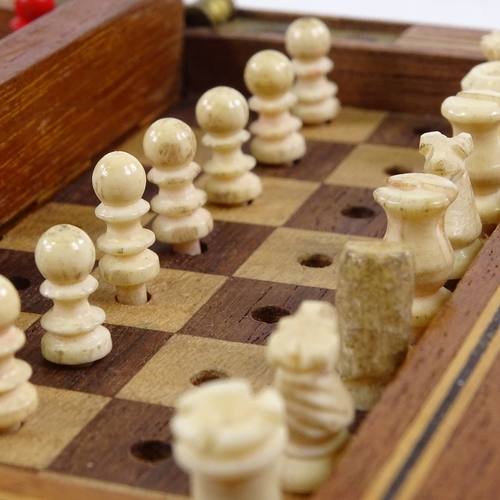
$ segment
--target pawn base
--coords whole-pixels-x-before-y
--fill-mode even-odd
[[[454,251],[455,255],[453,270],[451,275],[449,279],[460,279],[462,278],[476,256],[483,246],[483,242],[479,239],[475,239],[471,244],[464,248],[457,249]]]
[[[81,365],[90,363],[103,358],[111,351],[112,343],[110,332],[104,327],[100,325],[90,332],[78,335],[65,336],[47,332],[42,338],[41,344],[42,356],[47,360],[57,364],[68,365]]]
[[[33,384],[26,382],[15,389],[6,393],[0,394],[0,433],[8,433],[17,432],[22,424],[38,405],[38,398],[36,389]]]
[[[203,185],[210,202],[223,205],[235,206],[243,204],[253,200],[259,196],[262,192],[262,184],[260,178],[254,173],[249,172],[237,177],[206,176]]]
[[[338,116],[341,108],[340,101],[336,98],[332,97],[318,102],[310,103],[299,103],[294,106],[291,111],[294,115],[301,119],[304,124],[309,125],[320,125],[332,120]]]
[[[272,165],[287,165],[303,157],[306,151],[306,145],[304,137],[299,132],[293,132],[284,138],[277,140],[265,139],[260,137],[256,137],[251,141],[250,146],[251,153],[260,163]]]
[[[303,494],[315,491],[326,479],[330,475],[335,459],[333,455],[324,457],[307,459],[292,457],[284,455],[282,462],[281,482],[283,490],[292,493],[298,493]]]
[[[451,295],[450,291],[442,287],[434,295],[423,297],[415,297],[412,306],[412,326],[410,343],[415,344],[420,338],[427,326],[442,306]]]
[[[344,379],[343,381],[345,385],[354,399],[356,409],[362,411],[369,411],[379,400],[385,387],[385,384],[374,382],[371,383],[367,380],[360,382],[354,379]]]
[[[208,235],[213,230],[213,220],[209,211],[204,208],[199,208],[193,213],[185,217],[176,218],[160,215],[154,219],[152,226],[153,231],[156,235],[158,241],[171,244],[174,246],[200,239]]]

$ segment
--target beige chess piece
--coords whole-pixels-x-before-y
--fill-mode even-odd
[[[163,118],[155,122],[148,128],[143,141],[144,152],[153,165],[147,176],[149,181],[159,186],[159,193],[151,200],[151,208],[158,215],[153,222],[152,227],[157,239],[163,242],[172,244],[174,251],[191,255],[196,255],[201,253],[200,239],[208,235],[213,230],[213,220],[211,214],[203,207],[208,195],[202,190],[194,187],[193,180],[201,171],[199,165],[193,161],[196,151],[196,140],[193,132],[189,126],[180,120],[172,118]]]
[[[42,316],[41,325],[46,331],[41,342],[42,354],[44,358],[54,363],[68,365],[84,365],[102,358],[110,352],[112,345],[110,333],[102,324],[105,318],[104,310],[89,304],[88,296],[98,288],[98,282],[90,273],[95,265],[95,250],[92,241],[83,230],[68,224],[55,225],[45,232],[38,241],[35,251],[35,259],[37,267],[45,279],[40,288],[40,292],[43,296],[53,300],[54,306]]]
[[[228,379],[208,382],[182,396],[176,406],[176,412],[170,423],[174,439],[174,457],[179,466],[190,474],[191,499],[196,500],[280,500],[282,496],[279,479],[279,460],[286,442],[287,434],[284,418],[284,405],[281,397],[274,389],[268,388],[255,395],[246,381]]]
[[[461,91],[455,96],[448,97],[443,103],[441,109],[443,116],[449,120],[452,126],[454,136],[464,131],[472,136],[474,150],[467,159],[467,168],[472,186],[477,207],[483,226],[483,231],[489,234],[500,221],[500,139],[499,135],[500,123],[500,93],[484,90]]]
[[[262,185],[259,177],[250,171],[256,164],[255,158],[242,152],[241,145],[250,138],[250,133],[243,128],[247,125],[249,114],[248,104],[242,94],[230,87],[216,87],[203,94],[196,104],[196,117],[199,125],[205,133],[202,139],[203,144],[213,150],[213,157],[202,166],[204,176],[201,182],[210,202],[226,205],[240,205],[253,200],[262,193]]]
[[[414,254],[415,284],[415,292],[412,308],[412,343],[417,342],[424,330],[451,293],[443,286],[450,276],[453,269],[454,252],[444,230],[444,218],[446,210],[456,197],[458,190],[454,183],[446,178],[424,173],[413,173],[391,176],[387,181],[387,185],[376,189],[373,196],[386,212],[388,222],[384,240],[404,243],[410,247]]]
[[[292,108],[292,114],[300,118],[304,124],[317,125],[331,120],[337,116],[340,110],[340,102],[336,96],[338,89],[336,84],[328,80],[326,76],[333,68],[334,64],[328,56],[331,45],[331,32],[325,23],[317,18],[308,17],[295,20],[286,31],[285,44],[287,52],[291,58],[296,80],[292,90],[299,100]]]
[[[303,125],[299,118],[290,115],[290,108],[297,102],[297,97],[291,91],[294,79],[292,64],[286,56],[276,50],[264,50],[251,57],[245,66],[244,77],[245,83],[249,91],[253,94],[249,101],[249,108],[258,113],[258,119],[250,124],[250,132],[255,135],[250,144],[251,153],[260,163],[274,165],[288,165],[304,156],[306,149],[305,141],[299,131]]]
[[[400,243],[376,240],[372,241],[350,241],[346,243],[338,261],[338,281],[335,302],[339,318],[339,330],[341,342],[341,351],[338,366],[340,376],[354,398],[358,410],[370,410],[380,398],[384,389],[393,378],[406,357],[410,343],[412,318],[411,312],[414,292],[414,280],[413,255],[409,247]]]
[[[329,303],[317,301],[304,301],[294,315],[282,318],[269,339],[267,352],[270,363],[277,367],[274,384],[285,400],[289,439],[282,462],[282,484],[285,491],[300,493],[308,493],[315,490],[330,474],[336,455],[345,443],[349,435],[347,428],[354,421],[355,411],[353,398],[343,384],[336,370],[340,346],[336,309]]]
[[[473,151],[474,147],[470,134],[461,133],[454,137],[449,138],[438,132],[429,132],[421,136],[419,152],[425,156],[424,172],[442,176],[454,182],[458,189],[458,196],[447,209],[445,217],[445,230],[455,253],[454,265],[450,279],[461,279],[483,245],[480,237],[482,230],[482,225],[475,201],[469,175],[466,169],[466,161]]]
[[[15,353],[21,349],[25,342],[26,338],[23,332],[13,324],[20,314],[21,307],[18,292],[7,278],[0,276],[0,433],[16,431],[36,408],[38,404],[38,398],[35,386],[28,381],[32,373],[31,366],[24,361],[15,358]]]
[[[146,174],[142,165],[136,158],[126,152],[116,151],[106,155],[96,164],[92,179],[94,190],[101,203],[95,210],[96,216],[107,224],[107,231],[97,239],[97,246],[105,255],[99,260],[99,272],[102,280],[115,286],[117,301],[123,304],[136,305],[144,304],[148,301],[146,284],[157,276],[160,268],[158,256],[147,248],[155,242],[155,236],[153,232],[142,227],[141,217],[149,211],[149,203],[142,198],[146,185]]]
[[[474,66],[462,80],[461,84],[462,90],[475,90],[479,89],[492,90],[500,92],[500,31],[494,31],[485,35],[481,39],[481,48],[488,61]]]

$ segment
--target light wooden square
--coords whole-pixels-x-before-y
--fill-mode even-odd
[[[215,220],[273,226],[279,226],[285,224],[290,217],[309,197],[315,191],[319,188],[320,183],[308,181],[262,176],[263,193],[249,205],[233,207],[225,207],[208,203],[205,208],[209,210]],[[286,168],[295,168],[291,166]]]
[[[344,159],[325,181],[327,183],[369,188],[376,188],[385,185],[387,178],[395,173],[416,172],[423,172],[424,157],[419,154],[417,149],[374,144],[360,144]]]
[[[173,333],[180,329],[224,283],[228,278],[221,276],[169,269],[161,269],[159,275],[147,287],[152,298],[145,304],[140,306],[122,305],[115,300],[115,290],[113,286],[101,281],[98,290],[91,295],[90,302],[106,311],[106,323],[149,329],[167,331]],[[98,269],[93,273],[98,278]]]
[[[218,373],[233,378],[243,378],[249,380],[256,391],[271,383],[273,375],[273,370],[266,361],[265,354],[265,346],[225,341],[186,335],[174,335],[136,375],[122,389],[117,396],[125,399],[169,406],[174,406],[176,401],[181,394],[194,387],[191,381]]]
[[[338,116],[331,122],[327,124],[319,126],[304,126],[301,131],[305,138],[318,141],[330,142],[359,143],[365,141],[377,128],[388,113],[383,111],[368,110],[364,110],[356,108],[344,107]]]
[[[337,259],[345,243],[349,240],[370,240],[370,238],[289,228],[283,227],[275,230],[243,264],[236,272],[235,276],[239,277],[298,285],[336,289],[337,283]],[[303,266],[301,262],[314,255],[323,255],[332,260],[331,265],[319,268]]]
[[[18,432],[1,436],[0,455],[0,463],[40,469],[46,468],[97,413],[106,405],[110,398],[96,395],[41,386],[37,386],[39,398],[39,408],[31,415]]]

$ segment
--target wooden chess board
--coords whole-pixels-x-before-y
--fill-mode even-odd
[[[188,477],[177,468],[171,456],[169,422],[177,397],[184,391],[214,377],[245,377],[258,389],[272,382],[272,371],[264,360],[265,341],[282,315],[293,313],[304,298],[335,302],[336,258],[347,239],[381,238],[385,229],[385,214],[372,198],[373,189],[383,184],[390,174],[422,170],[423,158],[417,151],[420,134],[429,130],[452,131],[434,103],[459,89],[459,70],[482,60],[478,50],[479,32],[329,20],[337,40],[332,53],[340,72],[331,75],[339,84],[344,107],[338,119],[326,126],[304,128],[308,150],[303,159],[289,168],[256,166],[265,192],[251,204],[231,209],[207,205],[216,221],[214,231],[203,240],[203,254],[193,257],[174,254],[168,245],[157,243],[152,247],[160,255],[161,273],[149,287],[151,298],[145,306],[137,307],[116,304],[112,289],[103,283],[90,301],[105,309],[114,347],[109,356],[87,368],[63,368],[42,360],[39,345],[41,336],[40,317],[52,304],[37,293],[42,279],[34,264],[33,251],[40,234],[52,225],[67,222],[81,227],[95,240],[105,227],[93,214],[98,201],[92,190],[90,168],[33,210],[8,218],[0,242],[0,271],[14,282],[21,296],[22,312],[18,325],[26,331],[27,344],[17,355],[33,366],[32,382],[38,386],[41,406],[16,434],[0,436],[0,499],[147,499],[180,500],[188,495]],[[500,459],[500,399],[497,395],[500,312],[499,235],[496,231],[375,408],[362,420],[328,482],[311,498],[322,500],[333,498],[492,498],[500,486],[497,471]],[[248,50],[282,46],[288,16],[239,14],[232,22],[218,28],[189,28],[186,33],[186,99],[165,112],[160,105],[158,114],[180,118],[196,129],[194,105],[202,84],[231,84],[242,89],[241,71],[237,77],[235,67],[243,65]],[[148,167],[140,146],[145,128],[137,127],[119,142],[108,136],[109,146],[88,154],[89,166],[108,150],[123,149],[137,156]],[[384,88],[364,86],[362,74],[369,75],[371,85],[403,81],[400,102],[384,95]],[[220,52],[215,51],[207,61],[207,47],[224,47],[226,72],[218,71]],[[151,121],[150,108],[132,117],[128,128]],[[428,68],[440,68],[442,74],[434,88],[427,88]],[[426,87],[416,113],[407,112],[409,103],[418,100],[420,86]],[[199,145],[196,161],[203,163],[209,153]],[[145,196],[149,200],[157,188],[149,185]],[[393,76],[379,73],[388,66],[394,68]],[[201,77],[211,68],[209,82]],[[150,224],[153,216],[147,215],[143,223]]]

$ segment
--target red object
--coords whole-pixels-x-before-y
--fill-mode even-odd
[[[32,21],[53,10],[56,4],[56,0],[15,0],[14,9],[16,16],[10,23],[11,30],[16,30],[21,28]]]

